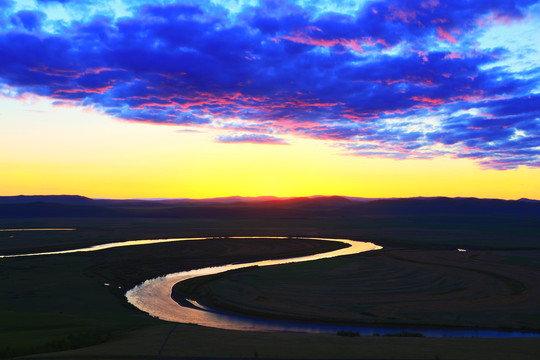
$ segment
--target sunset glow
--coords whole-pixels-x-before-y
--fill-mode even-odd
[[[31,0],[0,3],[0,195],[67,194],[113,198],[201,198],[225,196],[288,196],[339,195],[365,197],[458,196],[512,199],[540,197],[540,4],[536,1],[476,1],[474,8],[461,1],[372,1],[368,2],[240,1],[187,1],[92,2]]]

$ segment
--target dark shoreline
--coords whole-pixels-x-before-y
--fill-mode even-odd
[[[245,262],[267,254],[270,249],[274,254],[292,250],[288,246],[276,248],[263,246],[265,242],[238,240],[233,247],[219,241],[163,244],[140,248],[117,248],[98,253],[82,253],[63,256],[47,256],[35,258],[4,259],[3,318],[6,328],[2,334],[17,336],[20,346],[5,336],[0,343],[0,352],[8,346],[18,355],[73,349],[68,352],[49,353],[40,356],[58,359],[117,359],[120,352],[127,358],[154,359],[158,357],[150,350],[162,347],[164,338],[171,336],[162,357],[171,358],[248,358],[256,350],[261,358],[333,358],[386,358],[398,358],[404,354],[420,359],[445,358],[475,360],[490,360],[496,358],[535,359],[540,350],[539,338],[436,338],[362,337],[351,339],[334,334],[250,333],[163,322],[126,306],[124,290],[113,289],[112,283],[125,289],[147,279],[171,272],[197,267],[223,263],[224,259],[235,258],[234,262]],[[124,239],[150,238],[142,235],[149,233],[162,224],[148,224],[149,230],[132,229],[125,226],[117,233],[118,224],[110,222],[111,236],[98,236],[102,230],[82,229],[71,234],[76,236],[68,242],[93,238],[103,240],[120,241]],[[366,238],[360,232],[353,237],[343,233],[313,233],[299,230],[291,233],[308,236],[350,238],[376,242],[386,246],[387,242]],[[111,337],[75,350],[80,345],[65,341],[111,333]],[[517,258],[521,267],[533,274],[539,256]],[[41,238],[17,238],[16,242],[6,239],[5,245],[28,245],[41,243]],[[312,243],[309,247],[298,243],[291,247],[300,252],[308,247],[322,248],[328,245]],[[43,244],[60,244],[56,238],[43,238]],[[197,234],[179,232],[168,237],[189,237]],[[470,250],[475,262],[489,252],[482,252],[479,258]],[[408,251],[418,246],[399,247],[401,251]],[[156,233],[151,238],[164,238],[163,233]],[[25,330],[19,333],[15,331],[22,323]],[[253,232],[259,234],[271,231],[267,229]],[[103,286],[103,282],[112,282],[110,287]],[[200,228],[210,233],[218,230]],[[36,308],[43,314],[36,318]],[[295,349],[294,355],[290,351],[280,349]]]
[[[76,256],[93,256],[98,260],[96,264],[88,268],[85,272],[88,276],[99,278],[101,282],[108,282],[117,284],[122,286],[122,290],[117,294],[125,302],[125,291],[149,279],[166,275],[170,273],[191,270],[203,267],[216,266],[232,263],[245,263],[256,261],[267,260],[269,255],[253,253],[250,247],[264,245],[268,240],[270,245],[277,240],[262,237],[257,239],[248,238],[236,239],[225,237],[214,237],[210,240],[198,241],[169,242],[158,244],[147,244],[142,247],[153,246],[153,258],[147,259],[143,256],[136,259],[123,260],[124,253],[139,253],[138,249],[126,247],[120,247],[106,250],[108,259],[104,261],[104,256],[97,256],[97,252],[72,254]],[[319,240],[290,238],[282,240],[286,242],[287,248],[281,247],[266,249],[272,253],[269,257],[278,259],[322,253],[340,249],[345,245]],[[206,253],[210,253],[218,248],[223,249],[221,241],[228,242],[232,241],[240,247],[239,253],[229,254],[208,255],[183,258],[175,253],[180,253],[189,248]]]
[[[375,327],[394,328],[398,330],[405,328],[411,328],[427,330],[458,330],[516,332],[540,336],[540,327],[512,326],[472,326],[441,323],[418,323],[395,319],[377,319],[362,321],[326,316],[320,317],[304,315],[261,309],[247,308],[222,299],[205,286],[209,283],[234,274],[248,272],[258,268],[258,266],[252,266],[243,269],[233,270],[213,275],[207,275],[189,279],[174,285],[170,295],[173,300],[180,304],[187,298],[194,300],[217,313],[221,313],[253,318],[263,321],[266,320],[282,322],[298,322],[312,324],[320,324],[324,326],[341,326]],[[366,314],[366,319],[370,316]]]
[[[527,334],[534,334],[540,337],[540,328],[514,327],[495,327],[465,326],[442,324],[424,324],[394,321],[382,321],[364,322],[352,321],[345,319],[325,317],[327,318],[318,318],[299,315],[289,314],[267,311],[248,309],[218,300],[213,294],[207,294],[203,296],[199,296],[190,292],[183,288],[183,283],[194,279],[190,279],[180,283],[175,284],[171,293],[171,298],[181,306],[185,306],[186,298],[193,300],[208,308],[213,312],[252,318],[263,321],[267,320],[288,323],[298,322],[310,324],[319,324],[325,326],[341,326],[345,327],[356,326],[360,328],[371,328],[376,327],[387,328],[391,328],[399,331],[404,329],[435,330],[487,331],[516,332]],[[211,281],[231,273],[235,273],[253,270],[259,266],[252,266],[238,270],[233,270],[229,272],[213,275],[207,275],[202,277],[212,277],[212,279],[205,280],[204,283]],[[198,284],[200,287],[204,284]]]

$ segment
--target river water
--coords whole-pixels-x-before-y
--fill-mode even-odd
[[[250,322],[246,317],[224,314],[220,312],[212,311],[190,300],[185,306],[181,306],[171,298],[172,287],[179,282],[199,276],[209,275],[252,266],[267,266],[298,262],[308,261],[345,255],[354,254],[365,251],[381,249],[380,246],[370,243],[341,239],[311,238],[310,239],[333,241],[344,243],[348,247],[324,253],[287,259],[277,259],[238,264],[232,264],[180,272],[149,280],[128,291],[126,295],[128,302],[155,317],[169,321],[195,324],[226,329],[243,330],[249,330],[276,331],[281,330],[294,331],[294,329],[283,329],[279,326],[279,322],[271,322],[255,320]],[[285,237],[280,241],[286,241]]]
[[[23,257],[40,256],[49,255],[70,254],[82,252],[90,252],[104,250],[119,247],[136,246],[162,243],[183,241],[198,240],[202,240],[213,239],[210,237],[201,237],[199,238],[177,238],[165,239],[143,240],[134,240],[119,242],[101,244],[82,248],[66,250],[45,252],[31,253],[16,254],[8,255],[0,255],[0,258],[10,258]]]
[[[335,333],[339,331],[353,331],[362,336],[366,336],[394,334],[403,331],[423,334],[428,337],[540,337],[539,333],[532,333],[483,329],[456,329],[372,326],[359,326],[347,324],[321,324],[317,323],[279,320],[270,320],[227,313],[206,307],[190,299],[183,299],[182,305],[173,300],[171,296],[172,287],[179,282],[199,276],[210,275],[252,266],[269,266],[290,263],[309,261],[346,255],[381,249],[382,247],[372,243],[354,241],[346,239],[312,238],[296,238],[301,239],[323,240],[345,243],[347,247],[325,253],[286,259],[276,259],[238,264],[231,264],[174,273],[161,277],[148,280],[127,291],[126,296],[128,302],[152,316],[168,321],[195,324],[210,327],[235,330],[250,331],[276,331],[314,333]],[[57,251],[9,255],[0,255],[0,258],[8,258],[49,255],[57,255],[106,250],[112,248],[130,246],[138,246],[168,242],[187,241],[204,241],[215,237],[201,237],[197,238],[182,238],[126,241],[98,245],[77,249]],[[287,237],[266,237],[253,236],[240,238],[270,238],[279,241],[286,241]]]
[[[239,264],[232,264],[175,273],[146,281],[127,292],[126,297],[131,304],[153,316],[168,321],[193,324],[224,329],[248,331],[272,331],[314,333],[335,333],[339,331],[353,331],[362,336],[385,335],[399,333],[403,331],[411,333],[420,333],[427,337],[539,337],[539,333],[527,333],[515,331],[506,331],[483,329],[457,329],[401,327],[383,326],[362,326],[346,324],[323,324],[319,323],[279,320],[272,320],[229,313],[206,307],[193,300],[187,299],[177,302],[171,298],[172,288],[176,283],[199,276],[210,275],[251,266],[267,266],[315,260],[381,249],[381,247],[372,243],[360,242],[344,239],[308,238],[345,243],[348,247],[331,252],[289,259],[270,260]]]

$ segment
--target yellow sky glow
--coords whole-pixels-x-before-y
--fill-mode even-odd
[[[340,151],[324,141],[289,137],[284,137],[291,145],[227,144],[213,142],[216,136],[227,133],[223,129],[203,129],[198,132],[181,131],[182,127],[153,125],[123,121],[83,108],[53,106],[49,100],[36,97],[24,100],[0,98],[0,131],[2,138],[0,145],[0,196],[26,194],[76,194],[92,197],[121,198],[171,198],[180,197],[201,198],[238,195],[245,196],[276,195],[281,196],[338,195],[366,197],[463,196],[512,199],[524,197],[540,199],[540,169],[521,168],[507,171],[483,170],[471,160],[440,158],[428,160],[397,160],[343,156]]]

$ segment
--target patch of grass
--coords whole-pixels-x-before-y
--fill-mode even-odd
[[[384,336],[391,337],[418,337],[423,338],[424,336],[423,334],[419,333],[405,331],[401,331],[401,332],[389,334],[384,335]]]
[[[113,329],[101,328],[92,329],[88,328],[83,329],[79,328],[72,328],[54,329],[50,329],[38,331],[30,331],[12,332],[1,335],[4,337],[0,348],[0,358],[8,358],[38,353],[43,353],[61,351],[95,345],[111,339],[113,335]]]
[[[342,330],[341,331],[337,331],[337,335],[339,336],[348,337],[357,337],[361,335],[358,332]]]
[[[457,324],[540,328],[538,254],[540,231],[538,220],[520,217],[493,218],[480,216],[350,216],[346,215],[334,218],[256,219],[218,219],[98,218],[0,219],[0,227],[21,228],[78,228],[73,232],[0,233],[0,253],[63,249],[114,241],[176,237],[240,235],[286,235],[353,238],[412,250],[400,250],[410,261],[382,256],[383,252],[266,269],[223,277],[220,281],[233,281],[250,296],[241,301],[235,293],[224,299],[244,309],[251,307],[257,311],[273,308],[279,314],[293,314],[304,310],[308,317],[346,317],[354,321],[419,322],[433,325],[440,321]],[[540,351],[540,341],[536,339],[418,339],[407,337],[358,338],[352,341],[336,335],[268,334],[233,332],[183,325],[171,334],[171,325],[150,317],[127,305],[122,295],[128,287],[148,278],[175,271],[232,261],[244,261],[282,252],[306,252],[307,248],[286,249],[247,241],[224,244],[217,241],[204,244],[162,245],[56,257],[0,259],[0,354],[6,357],[85,347],[50,356],[55,359],[155,359],[166,338],[170,337],[162,353],[163,357],[253,357],[255,348],[261,358],[401,358],[432,359],[440,353],[450,358],[473,359],[513,358],[535,359]],[[504,282],[496,274],[525,284],[525,290],[510,287],[516,282]],[[225,298],[225,294],[216,281],[211,288],[219,298]],[[456,247],[471,249],[468,253],[457,254]],[[526,249],[507,251],[490,251],[495,249]],[[320,301],[315,307],[308,299]]]
[[[0,287],[2,291],[0,298],[0,355],[6,357],[62,350],[87,346],[110,340],[128,331],[164,323],[160,320],[152,318],[127,304],[124,294],[130,287],[150,278],[172,272],[198,267],[262,258],[269,256],[284,257],[332,249],[335,245],[320,241],[290,240],[286,239],[282,241],[258,239],[218,239],[205,241],[193,241],[104,250],[99,252],[64,255],[0,259]]]
[[[175,290],[189,284],[189,297],[209,306],[231,311],[275,318],[286,317],[295,319],[363,323],[432,325],[445,326],[500,327],[528,329],[540,329],[540,324],[537,320],[540,315],[537,300],[540,295],[540,270],[506,265],[500,261],[511,251],[499,252],[479,252],[475,260],[454,250],[384,250],[311,262],[259,268],[248,271],[222,274],[218,277],[206,277],[195,279],[176,285]],[[540,259],[540,251],[536,254]]]

